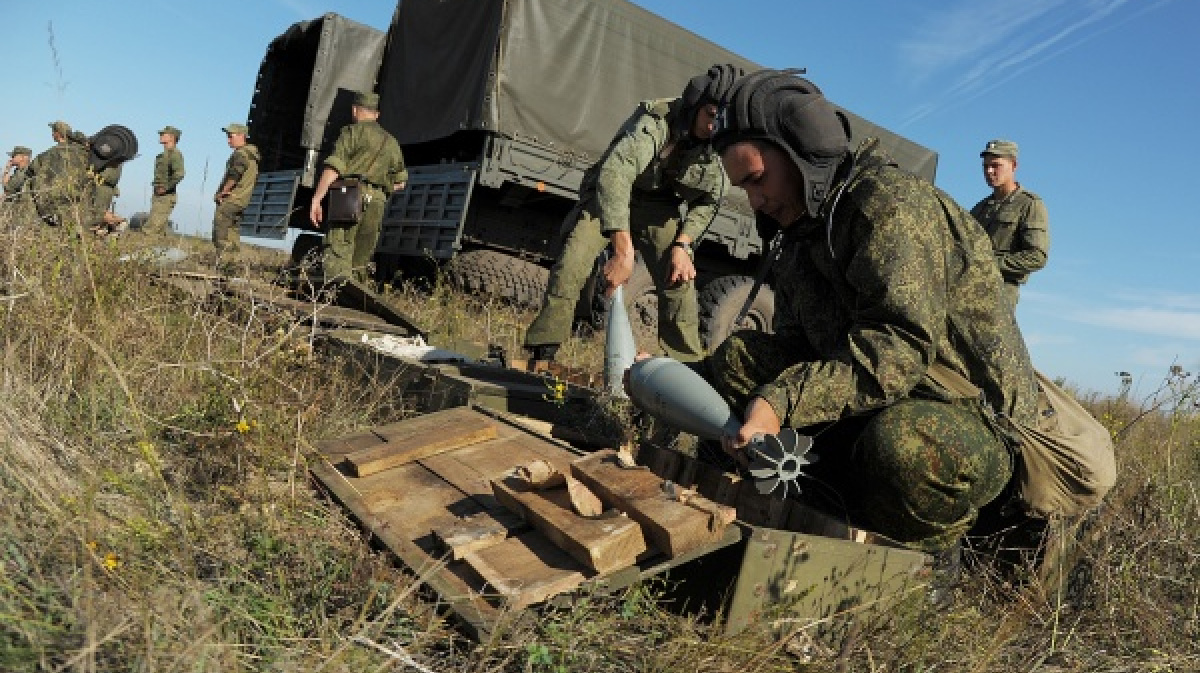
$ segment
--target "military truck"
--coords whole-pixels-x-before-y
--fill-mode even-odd
[[[564,217],[575,202],[583,172],[602,155],[615,132],[640,100],[678,96],[688,80],[716,63],[731,63],[751,71],[760,66],[625,0],[405,0],[397,5],[387,36],[376,88],[381,96],[381,122],[402,144],[410,172],[409,186],[389,199],[375,260],[385,275],[408,259],[423,258],[445,262],[449,277],[473,293],[496,293],[525,306],[538,306],[562,240]],[[748,295],[764,245],[743,191],[730,187],[696,251],[703,337],[716,344],[733,329],[733,320]],[[848,112],[855,137],[877,136],[905,168],[933,179],[937,154]],[[640,262],[624,294],[636,321],[652,322],[657,314],[651,277]],[[259,179],[262,200],[277,199],[273,212],[286,212],[307,204],[302,190],[268,190],[276,175],[266,166]],[[765,287],[742,326],[771,330],[774,298]],[[271,93],[259,86],[255,108],[265,106]],[[282,221],[271,234],[259,223],[258,235],[282,236]],[[250,134],[260,143],[254,115]],[[313,82],[328,75],[312,72]],[[292,226],[307,226],[293,217]]]

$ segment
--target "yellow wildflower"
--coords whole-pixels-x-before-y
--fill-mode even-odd
[[[118,556],[115,552],[108,552],[105,556],[102,563],[106,570],[112,571],[116,570],[120,565],[120,560]]]
[[[239,433],[243,434],[248,433],[251,428],[250,424],[246,420],[242,419],[236,424],[235,428]]]

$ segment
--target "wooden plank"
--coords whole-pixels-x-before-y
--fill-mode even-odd
[[[468,408],[455,408],[420,416],[374,430],[386,441],[382,445],[359,450],[345,455],[351,475],[363,477],[452,449],[496,437],[497,430],[493,422]]]
[[[580,459],[572,464],[572,474],[585,484],[609,506],[622,510],[641,525],[647,540],[651,545],[670,557],[674,557],[700,546],[713,543],[722,538],[726,524],[713,514],[715,505],[697,494],[695,506],[669,499],[662,491],[662,480],[647,469],[624,469],[617,464],[614,450],[603,450]]]
[[[505,520],[498,519],[492,512],[483,512],[460,519],[450,525],[433,529],[434,541],[455,560],[460,560],[472,553],[502,542],[508,537],[512,529],[523,527],[524,523],[520,517],[505,511],[500,513]]]
[[[525,482],[513,477],[492,480],[496,498],[510,510],[519,514],[551,541],[585,566],[602,575],[634,564],[638,556],[647,550],[641,528],[635,521],[613,510],[594,518],[582,517],[574,511],[566,487],[540,491],[529,490]]]
[[[700,463],[697,467],[695,486],[700,493],[710,499],[721,504],[732,506],[736,505],[738,496],[742,483],[742,478],[734,473],[726,472],[712,465]]]
[[[593,574],[537,532],[530,532],[519,536],[509,538],[501,543],[468,555],[464,560],[512,609],[520,609],[545,600],[550,597],[576,588]]]
[[[386,443],[383,438],[371,431],[368,430],[352,434],[314,442],[314,447],[329,459],[341,458],[348,454],[356,451],[373,447]]]
[[[752,483],[747,483],[745,487],[740,489],[736,502],[736,507],[739,519],[747,523],[758,526],[765,526],[771,528],[782,528],[786,525],[792,501],[772,495],[764,495],[759,493]]]

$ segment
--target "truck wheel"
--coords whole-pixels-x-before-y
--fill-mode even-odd
[[[470,250],[456,255],[446,266],[446,275],[453,288],[472,295],[496,297],[525,308],[539,308],[546,289],[549,274],[548,270],[532,263],[506,254],[490,250]]]
[[[710,352],[718,346],[732,333],[737,330],[747,329],[771,333],[773,328],[774,298],[773,290],[765,284],[761,287],[746,316],[741,323],[734,325],[734,321],[750,293],[754,283],[752,277],[738,275],[720,277],[708,283],[699,293],[698,300],[701,325],[701,333],[705,346]]]
[[[316,266],[320,261],[320,249],[322,245],[323,237],[312,233],[304,233],[298,235],[292,246],[290,260],[293,267],[301,267],[307,265],[311,267]]]
[[[624,287],[625,303],[636,342],[644,350],[652,351],[657,344],[659,307],[654,281],[645,265],[639,256],[632,275]]]

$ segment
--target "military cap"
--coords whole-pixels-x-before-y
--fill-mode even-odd
[[[15,146],[13,150],[7,154],[11,157],[14,157],[20,155],[32,155],[32,151],[30,148],[22,146]]]
[[[1004,157],[1016,159],[1018,152],[1018,147],[1016,143],[1010,141],[999,139],[988,141],[984,149],[980,154],[981,157],[989,156]]]
[[[356,94],[352,105],[374,110],[378,109],[380,99],[378,94],[370,92],[361,92]]]
[[[231,123],[222,129],[226,134],[248,134],[248,128],[245,124],[239,123]]]
[[[177,141],[181,135],[181,131],[175,127],[168,125],[158,131],[158,135],[166,134],[170,134],[174,136]]]
[[[52,131],[60,134],[65,137],[72,131],[71,126],[64,121],[58,120],[48,124]]]

